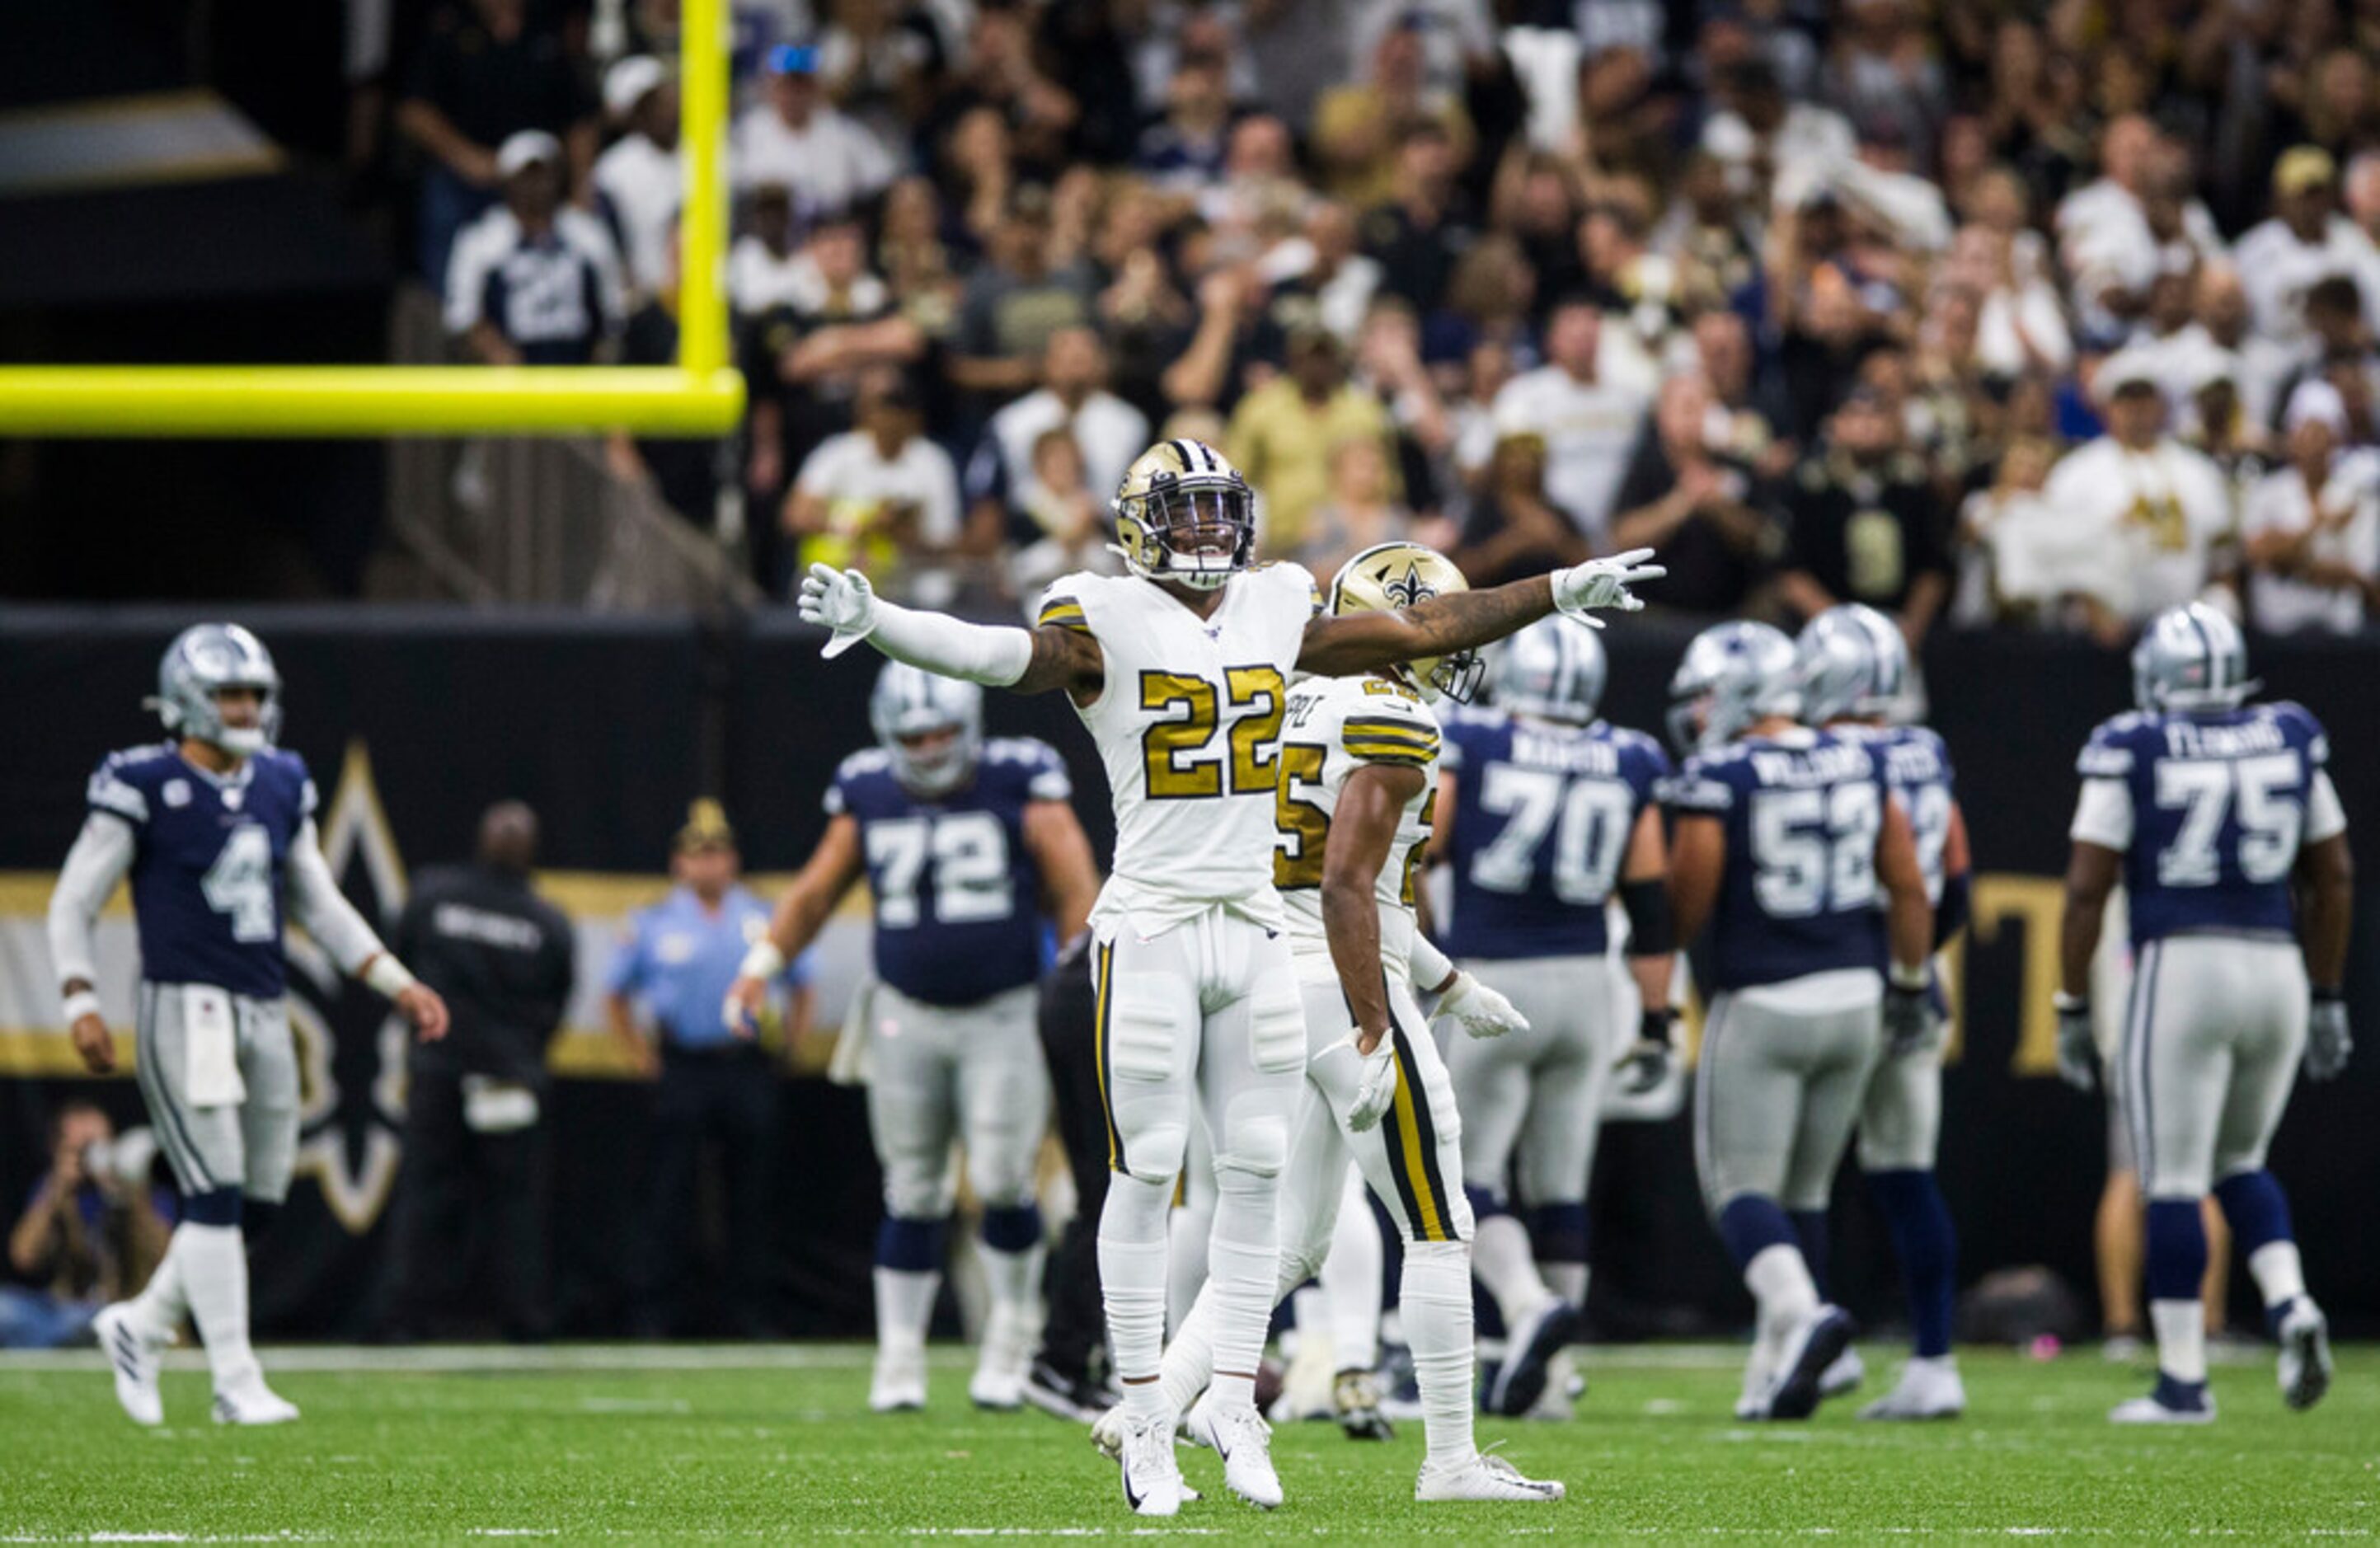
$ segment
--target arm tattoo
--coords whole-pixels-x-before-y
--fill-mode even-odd
[[[1096,692],[1103,679],[1103,656],[1094,637],[1073,628],[1046,623],[1032,630],[1032,655],[1025,674],[1010,688],[1014,693],[1028,695],[1063,688],[1073,692],[1087,690]]]
[[[1536,577],[1481,591],[1459,592],[1427,599],[1404,610],[1404,616],[1419,634],[1417,655],[1434,655],[1484,645],[1506,636],[1553,611],[1552,587],[1548,578]]]

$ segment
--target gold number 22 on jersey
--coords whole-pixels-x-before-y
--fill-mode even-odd
[[[1284,711],[1285,683],[1277,668],[1227,667],[1221,692],[1214,682],[1193,674],[1145,671],[1140,676],[1140,707],[1147,712],[1184,711],[1183,717],[1150,725],[1144,737],[1146,789],[1152,799],[1194,799],[1224,794],[1224,756],[1206,754],[1220,728],[1220,705],[1226,699],[1233,708],[1263,707],[1234,720],[1229,732],[1230,792],[1234,794],[1270,793],[1277,788],[1277,745]]]

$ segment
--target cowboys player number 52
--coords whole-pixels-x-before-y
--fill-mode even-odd
[[[865,638],[886,655],[944,675],[1029,693],[1064,689],[1094,739],[1110,777],[1118,836],[1112,873],[1092,913],[1100,1034],[1098,1044],[1114,1176],[1100,1218],[1099,1262],[1113,1364],[1126,1399],[1120,1479],[1129,1508],[1148,1516],[1176,1515],[1183,1496],[1171,1414],[1159,1384],[1167,1266],[1166,1219],[1196,1107],[1212,1143],[1217,1202],[1208,1261],[1216,1313],[1212,1433],[1238,1460],[1233,1487],[1265,1505],[1280,1499],[1253,1386],[1277,1288],[1277,1195],[1306,1059],[1306,1033],[1282,903],[1272,884],[1274,808],[1290,672],[1355,676],[1477,647],[1553,611],[1641,606],[1627,586],[1662,574],[1641,550],[1490,590],[1430,597],[1391,611],[1325,614],[1311,576],[1293,564],[1257,564],[1254,495],[1243,476],[1208,445],[1178,439],[1150,448],[1129,467],[1111,506],[1128,576],[1071,575],[1052,586],[1032,630],[976,625],[880,600],[862,574],[816,565],[802,585],[802,616],[832,631],[829,655]]]

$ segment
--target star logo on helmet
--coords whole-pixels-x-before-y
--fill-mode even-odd
[[[1437,595],[1436,589],[1424,581],[1417,567],[1409,566],[1402,578],[1390,580],[1385,568],[1379,575],[1385,594],[1401,608],[1410,607]]]

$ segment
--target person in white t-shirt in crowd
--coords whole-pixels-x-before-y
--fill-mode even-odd
[[[2120,335],[2146,289],[2168,260],[2220,255],[2220,236],[2203,202],[2191,196],[2188,160],[2145,116],[2126,114],[2110,123],[2101,137],[2099,178],[2066,196],[2054,217],[2060,264],[2069,277],[2078,322],[2084,336],[2104,341]]]
[[[626,310],[618,255],[601,221],[563,200],[564,152],[560,140],[544,131],[528,130],[508,137],[496,154],[504,201],[459,232],[447,270],[444,325],[474,359],[491,365],[586,365],[623,325]]]
[[[977,535],[996,543],[1001,534],[1012,534],[1024,541],[1035,541],[1040,526],[1033,516],[1044,492],[1036,471],[1036,448],[1047,431],[1065,429],[1075,445],[1088,489],[1110,493],[1121,486],[1125,471],[1149,443],[1149,425],[1143,412],[1105,390],[1108,369],[1107,352],[1096,330],[1076,324],[1053,332],[1043,350],[1040,387],[995,412],[965,473],[970,523]]]
[[[802,464],[783,510],[784,529],[800,544],[793,574],[805,574],[812,563],[862,568],[872,575],[890,578],[879,589],[934,606],[948,599],[948,577],[914,565],[953,549],[963,534],[957,473],[947,453],[922,435],[922,403],[917,389],[897,371],[873,370],[859,384],[857,429],[827,438]]]
[[[617,61],[605,74],[602,93],[607,115],[626,132],[597,159],[591,177],[601,212],[608,216],[618,241],[631,291],[641,296],[657,293],[668,266],[671,234],[684,199],[677,147],[679,110],[677,91],[666,67],[650,55],[633,55]]]
[[[2313,381],[2297,388],[2285,412],[2286,461],[2251,491],[2242,522],[2251,622],[2268,634],[2316,630],[2352,634],[2362,627],[2367,610],[2380,596],[2380,460],[2368,451],[2341,452],[2348,415],[2338,392],[2326,381]]]
[[[2237,526],[2229,486],[2216,464],[2167,433],[2168,402],[2149,361],[2119,352],[2102,360],[2091,384],[2107,431],[2058,462],[2046,487],[2046,502],[2066,526],[2058,541],[2073,545],[2043,582],[2054,590],[2098,596],[2135,625],[2220,588],[2216,571]]]
[[[1853,158],[1857,142],[1850,121],[1839,113],[1815,103],[1789,101],[1768,59],[1755,58],[1739,62],[1721,71],[1712,94],[1718,108],[1706,123],[1700,146],[1727,168],[1730,189],[1740,199],[1754,200],[1765,195],[1773,180],[1782,175],[1789,183],[1807,184],[1822,177],[1828,169]]]
[[[1554,504],[1569,514],[1597,552],[1608,551],[1612,502],[1624,474],[1647,405],[1642,394],[1605,382],[1598,369],[1603,320],[1592,301],[1572,297],[1556,304],[1546,332],[1547,365],[1514,378],[1497,395],[1492,415],[1499,438],[1530,434],[1542,439],[1547,458],[1545,492]]]
[[[893,158],[873,135],[830,104],[818,77],[818,50],[791,44],[771,49],[766,60],[767,97],[737,118],[732,142],[731,165],[736,187],[745,189],[773,182],[787,187],[799,206],[838,212],[876,196],[888,187],[900,170]]]
[[[2301,145],[2282,154],[2273,173],[2274,214],[2243,235],[2235,252],[2237,264],[2250,304],[2252,327],[2261,335],[2285,345],[2300,345],[2307,337],[2306,296],[2319,281],[2337,274],[2364,284],[2372,258],[2372,245],[2351,220],[2338,211],[2335,163],[2329,153],[2315,146]],[[2380,297],[2363,290],[2359,294],[2366,317],[2373,316]]]
[[[1113,489],[1088,482],[1082,449],[1070,430],[1062,425],[1044,430],[1033,442],[1029,464],[1035,485],[1017,509],[1027,536],[1014,536],[1007,568],[1009,594],[1031,602],[1056,578],[1078,572],[1121,575],[1124,567],[1109,540],[1108,503]]]

